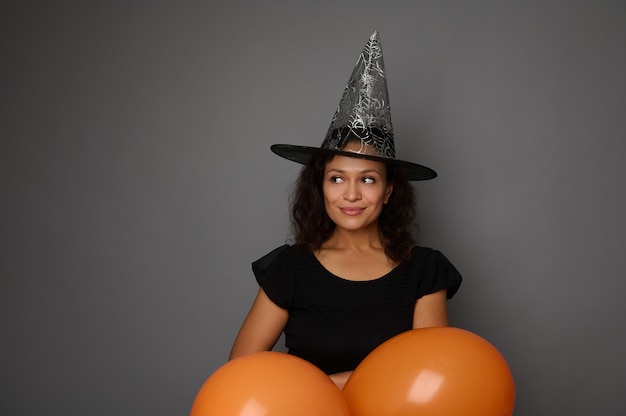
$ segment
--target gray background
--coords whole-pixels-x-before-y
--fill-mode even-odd
[[[441,177],[419,185],[421,244],[441,249],[464,274],[464,285],[450,304],[452,324],[475,332],[491,341],[508,359],[517,383],[516,415],[623,415],[626,372],[623,290],[626,265],[626,199],[624,193],[626,142],[626,7],[623,1],[377,1],[351,2],[198,2],[2,2],[1,15],[0,286],[0,412],[4,415],[106,415],[125,414],[186,415],[202,382],[223,362],[256,290],[249,263],[288,239],[287,198],[298,167],[269,153],[268,146],[278,142],[319,145],[359,52],[374,29],[381,31],[399,155],[435,168]]]

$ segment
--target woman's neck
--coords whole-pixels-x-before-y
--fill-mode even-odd
[[[383,239],[378,226],[360,230],[349,230],[338,228],[335,229],[329,239],[322,244],[322,249],[326,248],[331,249],[349,249],[357,251],[364,251],[374,249],[380,249],[384,247]]]

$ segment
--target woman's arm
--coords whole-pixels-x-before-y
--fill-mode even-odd
[[[424,296],[417,300],[414,310],[413,323],[413,328],[433,327],[442,326],[447,326],[448,324],[447,308],[446,304],[447,298],[447,289],[443,289]]]
[[[265,293],[263,289],[259,289],[257,296],[236,338],[230,353],[229,360],[245,355],[257,352],[271,350],[275,345],[287,322],[288,316],[288,312],[275,304]]]
[[[331,380],[332,380],[339,389],[342,390],[347,381],[351,375],[353,371],[346,371],[348,372],[343,372],[330,375]]]
[[[447,299],[447,291],[444,289],[422,297],[415,303],[413,322],[413,328],[444,326],[448,326],[447,309],[446,303]],[[330,377],[340,390],[342,389],[353,372],[343,372],[330,375]]]

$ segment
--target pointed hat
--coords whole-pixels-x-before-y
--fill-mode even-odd
[[[399,167],[411,181],[432,179],[437,176],[435,171],[425,166],[396,159],[393,132],[381,43],[377,31],[372,34],[360,55],[337,108],[321,147],[316,147],[282,144],[271,145],[271,150],[279,156],[298,163],[307,164],[312,155],[322,153],[364,158],[379,161]]]

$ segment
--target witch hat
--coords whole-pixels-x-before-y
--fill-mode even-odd
[[[376,30],[370,37],[359,57],[322,144],[319,148],[299,145],[277,144],[271,146],[271,151],[284,158],[302,164],[308,163],[312,155],[323,153],[370,159],[397,166],[405,173],[410,181],[433,179],[438,175],[434,170],[422,165],[396,159],[393,131],[382,50],[378,33]]]

